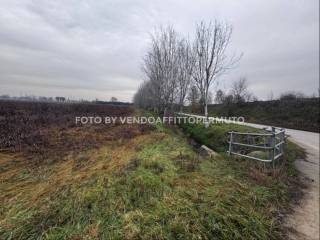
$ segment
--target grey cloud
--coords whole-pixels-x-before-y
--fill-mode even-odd
[[[247,76],[251,88],[258,97],[265,98],[272,90],[275,95],[287,90],[301,90],[308,94],[317,93],[319,73],[318,1],[281,0],[257,1],[252,0],[214,1],[210,0],[188,1],[179,0],[175,1],[164,0],[150,1],[146,0],[130,1],[92,1],[62,0],[54,1],[2,0],[0,11],[0,94],[8,93],[13,95],[26,94],[55,96],[61,94],[78,98],[94,98],[107,99],[114,95],[122,100],[130,101],[136,89],[142,80],[141,61],[149,41],[149,33],[159,25],[172,24],[184,35],[192,37],[196,23],[203,19],[209,21],[216,18],[233,23],[234,31],[230,52],[243,52],[244,56],[238,67],[220,79],[219,87],[227,89],[233,81],[242,76]]]

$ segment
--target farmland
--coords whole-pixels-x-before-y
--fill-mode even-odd
[[[117,124],[104,124],[88,127],[84,125],[76,125],[75,116],[126,116],[133,113],[133,109],[125,106],[119,107],[110,105],[96,104],[67,104],[31,102],[9,101],[0,103],[0,148],[2,152],[22,153],[34,163],[45,161],[57,161],[73,151],[88,150],[100,146],[107,141],[111,141],[116,138],[129,138],[140,133],[145,126],[135,128],[128,126],[124,126],[118,127]]]
[[[134,116],[142,113],[132,107],[95,104],[74,104],[7,102],[0,102],[1,149],[0,156],[0,239],[214,239],[283,239],[286,235],[281,223],[284,214],[288,209],[288,200],[295,197],[291,195],[296,177],[296,172],[292,164],[293,159],[303,156],[303,151],[293,144],[288,145],[289,151],[281,167],[274,171],[241,159],[230,158],[225,155],[226,133],[236,127],[232,125],[212,126],[206,135],[201,126],[182,126],[182,130],[176,126],[154,125],[122,125],[118,123],[109,125],[77,125],[73,119],[77,116],[107,115],[118,116]],[[213,159],[199,155],[196,148],[190,144],[190,136],[200,143],[211,143],[210,147],[219,152],[220,156]]]

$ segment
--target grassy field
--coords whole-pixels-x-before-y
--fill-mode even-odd
[[[32,161],[26,161],[25,154],[18,152],[0,152],[0,239],[7,239],[283,239],[285,233],[281,225],[281,212],[287,209],[290,196],[291,179],[295,178],[296,173],[292,165],[293,159],[303,156],[303,151],[290,143],[284,165],[276,171],[270,171],[248,161],[230,158],[224,154],[226,133],[233,125],[217,126],[210,128],[210,135],[204,135],[201,126],[195,126],[192,134],[189,128],[184,127],[184,134],[176,127],[158,126],[129,136],[119,134],[117,138],[109,139],[102,144],[91,148],[68,152],[58,161],[44,161],[35,165]],[[188,135],[192,135],[197,141],[205,143],[221,153],[220,157],[213,159],[200,156],[188,141]]]

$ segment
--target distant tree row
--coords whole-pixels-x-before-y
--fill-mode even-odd
[[[229,93],[227,93],[223,92],[220,88],[216,93],[215,98],[215,103],[220,104],[229,104],[234,103],[238,104],[240,103],[256,101],[258,100],[256,96],[248,90],[248,83],[246,78],[242,77],[237,81],[233,82],[231,89]]]
[[[15,96],[11,96],[6,94],[4,95],[0,95],[0,100],[11,100],[24,101],[28,101],[45,102],[74,102],[74,100],[69,100],[71,99],[59,96],[55,97],[37,96],[21,96],[17,97]]]
[[[214,102],[217,104],[226,104],[224,105],[233,104],[238,104],[248,102],[253,102],[258,101],[258,99],[253,93],[248,90],[248,83],[246,79],[247,78],[240,78],[239,80],[234,82],[231,87],[230,91],[227,93],[220,89],[216,92]],[[315,98],[318,97],[314,94],[310,96],[308,96],[300,92],[289,91],[281,94],[278,98],[274,98],[272,91],[269,95],[267,100],[270,101],[278,100],[283,101],[289,101],[305,99],[311,98]]]
[[[0,95],[0,100],[8,100],[27,101],[48,102],[69,102],[67,103],[74,102],[90,102],[89,100],[79,99],[81,100],[71,100],[71,99],[59,96],[52,98],[54,97],[36,96],[21,96],[17,97],[15,96],[11,96],[7,94],[3,94],[5,95]],[[117,103],[119,102],[117,98],[115,97],[111,97],[109,103]],[[102,101],[98,99],[96,99],[91,102],[104,102],[107,103],[107,101]],[[125,103],[128,104],[130,103]]]
[[[191,41],[177,33],[171,26],[165,28],[161,27],[151,37],[151,43],[147,52],[143,60],[143,69],[146,79],[141,85],[134,96],[134,104],[139,107],[153,110],[162,113],[166,115],[168,111],[173,110],[174,106],[179,106],[181,111],[187,97],[191,104],[200,104],[203,109],[206,117],[208,113],[207,107],[211,97],[210,89],[218,80],[220,76],[232,68],[239,60],[241,56],[227,56],[227,50],[232,34],[232,26],[226,23],[214,22],[197,24],[194,39]]]
[[[310,98],[314,98],[317,97],[313,94],[312,96],[307,96],[304,94],[300,92],[288,91],[289,92],[282,93],[279,98],[279,100],[284,101],[289,101],[303,99]],[[268,99],[271,100],[275,100],[273,99]]]

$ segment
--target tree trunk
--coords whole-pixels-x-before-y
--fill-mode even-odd
[[[208,107],[206,102],[205,105],[204,109],[205,113],[205,126],[207,129],[209,125],[208,116]]]
[[[164,117],[167,117],[168,113],[168,108],[166,106],[164,109]],[[167,121],[164,122],[167,123]]]
[[[179,112],[182,113],[183,111],[183,105],[184,104],[180,103],[180,107]]]
[[[205,115],[206,119],[208,118],[208,114],[207,103],[205,103],[204,110]]]

